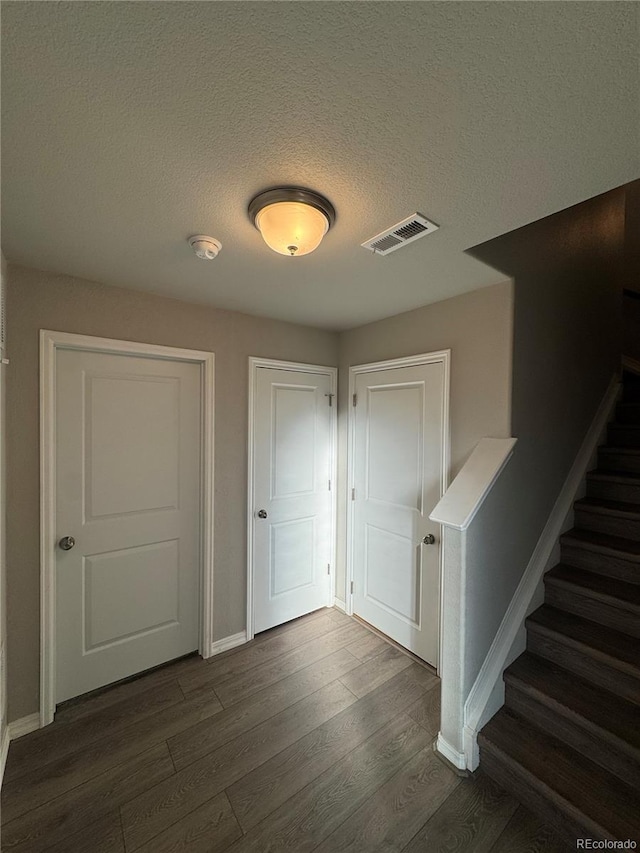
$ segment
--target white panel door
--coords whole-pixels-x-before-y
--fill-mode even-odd
[[[427,517],[442,495],[443,412],[444,370],[442,362],[428,364],[356,374],[355,443],[355,474],[353,547],[354,569],[353,609],[356,614],[435,667],[438,660],[439,616],[440,528]],[[430,535],[436,540],[430,544],[422,543]]]
[[[330,478],[331,474],[331,379],[330,375],[257,367],[255,372],[253,526],[254,629],[256,633],[328,605],[331,589],[329,572],[332,530]]]
[[[56,524],[58,541],[69,535],[76,543],[70,550],[56,549],[56,699],[57,703],[198,649],[199,623],[201,482],[201,367],[194,363],[74,350],[58,350],[56,374]]]

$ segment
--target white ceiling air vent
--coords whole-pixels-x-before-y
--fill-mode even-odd
[[[439,226],[427,219],[418,212],[361,244],[365,248],[379,255],[386,255],[417,239],[437,230]]]

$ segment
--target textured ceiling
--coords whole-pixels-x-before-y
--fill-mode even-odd
[[[351,327],[499,281],[503,276],[462,253],[467,248],[640,176],[639,4],[631,2],[246,2],[233,2],[10,2],[2,4],[2,249],[8,261],[232,309],[336,329]],[[293,260],[271,253],[247,218],[246,205],[256,192],[277,184],[303,185],[326,194],[337,208],[337,223],[315,254]],[[440,231],[384,258],[371,255],[358,244],[417,210],[440,224]],[[223,250],[213,262],[196,260],[185,240],[196,232],[220,238]]]

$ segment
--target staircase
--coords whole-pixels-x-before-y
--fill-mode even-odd
[[[598,450],[598,468],[587,475],[587,497],[575,502],[575,527],[561,537],[561,562],[545,575],[545,603],[526,619],[527,651],[505,670],[505,704],[479,734],[481,768],[559,830],[571,842],[582,836],[602,840],[640,840],[640,377],[625,373],[623,397],[616,410],[616,420],[608,426],[608,444]]]

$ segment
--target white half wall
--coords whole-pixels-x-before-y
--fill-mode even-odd
[[[545,573],[559,561],[560,551],[558,542],[560,535],[573,525],[573,502],[585,494],[586,472],[595,466],[598,446],[605,441],[607,423],[612,417],[621,389],[619,377],[616,373],[612,378],[591,425],[577,454],[520,582],[506,612],[463,708],[463,749],[467,768],[475,771],[479,762],[477,734],[486,722],[497,712],[504,702],[504,688],[502,677],[505,668],[525,650],[526,638],[524,623],[526,616],[543,603],[544,595],[543,577]]]

